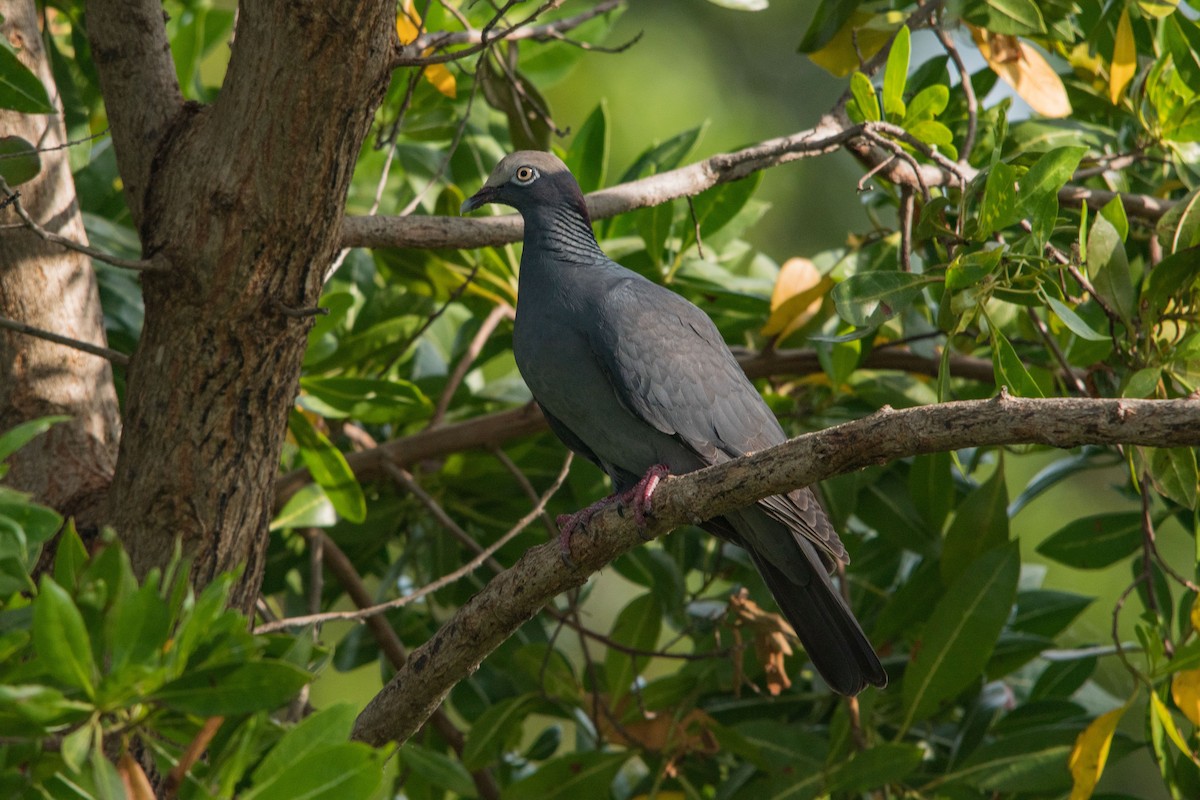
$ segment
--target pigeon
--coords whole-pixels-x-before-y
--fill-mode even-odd
[[[662,476],[689,472],[785,442],[785,433],[705,313],[683,297],[614,262],[597,243],[582,192],[566,165],[551,153],[520,150],[503,157],[479,191],[462,203],[463,215],[490,202],[515,207],[525,222],[512,350],[520,372],[553,431],[567,447],[599,466],[610,477],[619,498],[632,504],[640,522],[651,511],[653,489]],[[867,637],[828,575],[840,563],[848,562],[845,550],[812,489],[802,488],[701,523],[702,528],[745,549],[824,681],[838,694],[855,695],[870,685],[885,687],[888,677]],[[608,499],[576,515],[563,528],[569,548],[569,530],[586,521]]]

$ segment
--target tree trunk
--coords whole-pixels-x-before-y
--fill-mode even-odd
[[[109,362],[99,357],[13,331],[0,330],[0,432],[33,418],[61,414],[72,417],[31,442],[11,459],[6,485],[32,493],[36,500],[75,518],[82,529],[97,525],[102,500],[114,472],[120,416]],[[96,280],[89,257],[47,242],[20,224],[11,208],[0,214],[0,316],[96,345],[106,344]],[[35,221],[50,231],[83,243],[87,242],[65,149],[54,149],[66,141],[60,115],[30,115],[0,109],[0,134],[21,136],[43,150],[41,174],[18,187],[21,202]],[[54,98],[54,82],[39,33],[35,4],[26,0],[0,0],[1,32]]]
[[[311,318],[294,313],[317,304],[325,271],[334,256],[348,188],[358,153],[388,82],[395,39],[394,3],[250,2],[241,4],[231,60],[219,98],[209,106],[181,103],[157,3],[103,1],[88,4],[89,35],[107,106],[128,203],[140,229],[144,255],[168,267],[144,277],[145,325],[128,373],[124,432],[107,514],[126,543],[139,574],[168,562],[177,536],[193,562],[194,583],[202,587],[218,572],[246,566],[234,603],[248,611],[254,605],[261,577],[276,473]]]

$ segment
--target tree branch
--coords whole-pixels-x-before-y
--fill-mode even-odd
[[[549,428],[536,404],[528,404],[519,408],[489,414],[458,423],[433,427],[413,435],[397,438],[373,448],[345,454],[347,461],[358,480],[363,482],[387,476],[386,463],[405,465],[474,448],[492,448],[514,439],[543,432]],[[753,379],[785,374],[802,375],[818,373],[822,370],[817,354],[811,350],[772,350],[765,352],[738,351],[739,360],[748,376]],[[873,350],[862,363],[863,369],[894,370],[937,377],[940,362],[906,350],[887,348]],[[951,374],[957,377],[989,384],[995,379],[991,360],[953,354],[950,358]],[[275,485],[275,509],[279,508],[297,491],[311,480],[308,468],[299,468],[278,478]]]
[[[886,407],[870,417],[799,437],[781,445],[719,466],[664,480],[655,494],[655,517],[644,532],[613,506],[594,517],[587,535],[573,538],[571,558],[577,569],[564,567],[556,541],[535,547],[466,603],[430,640],[414,651],[406,664],[365,708],[356,723],[353,737],[374,745],[406,740],[440,703],[453,686],[476,669],[481,660],[558,594],[583,584],[592,573],[642,542],[644,536],[658,537],[678,526],[711,518],[761,499],[840,474],[910,456],[973,447],[1035,443],[1067,448],[1091,444],[1136,444],[1169,447],[1200,444],[1200,400],[1035,399],[1013,398],[1004,391],[992,400],[949,403],[896,411]]]
[[[110,348],[97,345],[57,334],[17,321],[6,318],[0,316],[0,328],[9,330],[68,347],[103,358],[115,364],[123,366],[129,364],[129,357],[123,353]]]
[[[910,164],[871,142],[864,126],[851,124],[843,115],[830,113],[815,128],[766,141],[735,152],[714,155],[702,161],[590,193],[585,197],[591,217],[596,220],[694,195],[721,184],[738,180],[756,172],[803,158],[826,154],[845,147],[888,182],[917,189],[958,184],[975,176],[977,170],[943,158],[944,164]],[[341,222],[341,247],[476,248],[520,241],[524,229],[519,214],[472,218],[432,216],[348,216]],[[1154,222],[1177,202],[1121,192],[1127,214]],[[1077,208],[1085,201],[1096,208],[1114,197],[1115,193],[1067,184],[1059,193],[1060,204]],[[872,122],[872,128],[888,133],[899,128]],[[900,138],[933,152],[906,133]]]
[[[87,32],[112,133],[115,150],[129,208],[136,223],[141,224],[145,195],[149,187],[151,167],[160,143],[184,104],[167,38],[162,4],[153,0],[91,0],[86,4]]]

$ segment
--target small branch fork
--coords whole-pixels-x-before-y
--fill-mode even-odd
[[[554,541],[529,549],[513,567],[501,573],[455,613],[438,632],[414,652],[408,662],[364,709],[356,724],[354,738],[374,744],[408,739],[438,706],[448,691],[477,667],[477,663],[557,595],[583,584],[592,573],[649,537],[657,537],[682,524],[711,518],[762,498],[840,474],[903,457],[973,447],[1034,443],[1066,448],[1090,444],[1136,444],[1174,447],[1200,444],[1200,403],[1194,400],[1028,399],[1011,397],[1004,391],[994,400],[954,402],[897,411],[887,408],[867,418],[799,437],[784,444],[716,467],[664,480],[655,496],[655,518],[644,531],[612,508],[595,516],[588,535],[573,541],[572,556],[579,570],[564,569]]]

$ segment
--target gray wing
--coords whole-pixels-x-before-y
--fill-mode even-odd
[[[715,325],[701,310],[674,292],[635,275],[618,282],[606,294],[594,348],[622,403],[634,414],[685,445],[707,464],[715,464],[783,442],[787,436],[722,339]],[[846,552],[812,490],[805,488],[765,499],[758,504],[769,515],[816,544],[826,567],[831,567],[833,559],[846,561]]]

